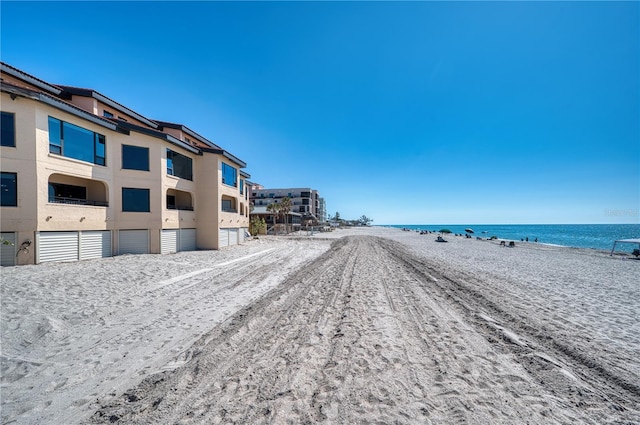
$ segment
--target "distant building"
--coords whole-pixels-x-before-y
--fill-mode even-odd
[[[300,214],[302,225],[311,224],[316,224],[322,221],[322,215],[326,215],[324,208],[324,199],[321,203],[318,191],[310,188],[287,188],[269,189],[257,184],[253,184],[250,195],[250,200],[254,208],[254,212],[259,207],[265,207],[272,203],[277,202],[286,197],[290,198],[292,202],[292,212]]]
[[[2,245],[1,265],[30,264],[51,261],[67,261],[106,257],[119,254],[162,253],[199,249],[217,249],[242,242],[249,225],[249,198],[245,180],[251,176],[241,170],[247,166],[243,161],[184,125],[151,120],[94,90],[50,84],[0,61],[1,81],[1,134],[0,159],[1,179],[0,229],[2,238],[13,245]]]
[[[318,222],[321,223],[326,223],[327,221],[327,216],[326,203],[324,198],[320,197],[319,199],[318,210]]]
[[[300,230],[302,225],[302,214],[292,211],[287,214],[286,221],[284,215],[277,215],[267,210],[267,206],[252,206],[251,217],[258,217],[264,219],[267,227],[267,233],[272,234],[296,231]],[[287,226],[285,230],[285,225]]]

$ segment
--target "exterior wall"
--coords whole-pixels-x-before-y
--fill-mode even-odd
[[[36,108],[36,139],[35,168],[37,177],[34,181],[36,191],[37,213],[38,217],[36,230],[41,231],[80,230],[108,230],[107,218],[114,198],[111,193],[113,185],[110,164],[112,160],[112,137],[108,129],[89,122],[46,105],[39,104],[32,102]],[[99,166],[86,162],[49,153],[49,141],[48,120],[49,116],[77,125],[89,130],[105,135],[107,139],[106,148],[107,166]],[[84,205],[73,205],[49,203],[48,183],[52,175],[56,175],[56,181],[63,183],[70,182],[68,178],[79,178],[99,182],[107,187],[107,201],[110,207],[99,207]]]
[[[197,203],[195,212],[195,216],[197,225],[197,244],[200,249],[219,249],[220,205],[219,198],[221,197],[220,192],[219,160],[218,155],[211,154],[205,152],[203,156],[198,158],[196,169],[195,177],[199,183],[196,190],[196,195]]]
[[[219,249],[220,227],[241,229],[249,227],[249,201],[239,193],[239,184],[234,187],[222,185],[221,167],[223,161],[236,168],[239,182],[242,177],[238,166],[221,154],[205,152],[201,155],[174,145],[164,140],[134,131],[124,134],[36,100],[19,96],[12,99],[9,94],[1,92],[1,110],[15,114],[16,147],[0,147],[0,170],[17,174],[17,207],[1,207],[0,218],[2,232],[16,233],[16,252],[23,241],[33,241],[28,251],[20,251],[15,264],[31,264],[35,262],[37,232],[106,230],[113,231],[112,248],[114,254],[119,252],[117,230],[149,230],[149,248],[151,253],[161,253],[161,229],[196,229],[197,247],[201,249]],[[49,148],[49,116],[105,136],[105,166],[50,153]],[[105,202],[108,206],[86,205],[50,202],[49,182],[86,187],[87,200]],[[122,187],[150,189],[150,212],[123,212]],[[122,169],[122,148],[124,144],[149,148],[149,171]],[[167,174],[167,148],[192,159],[193,181]],[[73,96],[75,106],[101,117],[105,109],[117,116],[119,112],[91,97]],[[193,211],[168,209],[166,195],[169,190],[178,191],[177,198],[191,199]],[[221,200],[223,195],[236,199],[237,212],[221,212]],[[30,85],[3,73],[3,79],[25,87]],[[173,135],[184,140],[181,130],[175,130]],[[143,125],[127,116],[129,123]]]
[[[37,200],[34,196],[37,182],[36,168],[32,166],[36,153],[36,103],[26,99],[18,97],[13,101],[7,93],[1,93],[1,111],[15,113],[15,127],[16,147],[0,147],[0,171],[17,173],[17,207],[0,207],[0,228],[2,232],[16,232],[16,246],[27,240],[34,240],[34,231],[37,225]],[[34,250],[30,249],[28,253],[21,251],[16,258],[16,264],[32,264],[35,260]]]
[[[197,224],[196,215],[198,211],[197,201],[199,197],[196,196],[196,188],[200,181],[199,177],[196,172],[199,162],[200,156],[185,151],[167,143],[164,143],[160,155],[161,176],[160,181],[162,182],[161,195],[161,212],[162,210],[161,224],[163,229],[194,228]],[[167,162],[166,149],[168,148],[192,159],[193,172],[192,173],[192,181],[167,174]],[[195,211],[181,210],[171,210],[167,208],[166,197],[168,189],[177,190],[191,194],[191,201]],[[205,190],[211,190],[210,187]]]
[[[218,185],[220,192],[218,200],[221,209],[223,195],[234,198],[235,199],[236,213],[220,211],[220,218],[219,227],[224,228],[236,228],[240,229],[249,227],[249,220],[247,208],[241,213],[240,208],[241,203],[245,205],[245,195],[240,195],[239,187],[241,178],[243,181],[244,179],[240,174],[240,168],[235,164],[222,156],[218,155]],[[236,186],[230,186],[222,183],[222,164],[223,162],[236,168],[237,176]]]
[[[99,111],[98,104],[97,100],[91,97],[86,97],[77,95],[73,95],[70,102],[76,106],[92,114],[102,116],[102,111]]]

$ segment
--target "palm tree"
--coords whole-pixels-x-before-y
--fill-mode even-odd
[[[358,220],[360,224],[364,226],[368,226],[373,220],[369,218],[365,215],[362,215]]]
[[[267,211],[273,214],[274,233],[277,235],[277,229],[276,224],[277,226],[276,220],[280,210],[279,206],[277,202],[273,202],[273,203],[268,204],[266,208]]]
[[[286,197],[285,197],[280,201],[279,206],[279,210],[280,214],[284,215],[285,226],[285,230],[288,234],[288,215],[291,211],[292,207],[292,202],[290,198]]]

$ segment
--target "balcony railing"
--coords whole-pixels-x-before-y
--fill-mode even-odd
[[[227,208],[222,208],[222,212],[235,213],[239,212],[236,210],[238,209]]]
[[[49,200],[50,203],[68,204],[77,205],[84,205],[104,207],[108,207],[108,202],[74,198],[62,197],[50,197]]]
[[[176,210],[194,211],[194,209],[192,206],[180,205],[167,205],[167,209]]]

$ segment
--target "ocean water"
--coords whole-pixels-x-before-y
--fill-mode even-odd
[[[439,225],[426,224],[422,225],[392,225],[387,227],[407,228],[413,230],[425,230],[438,231],[442,229],[448,229],[455,233],[464,234],[466,228],[471,228],[475,233],[471,236],[487,238],[495,236],[501,239],[520,240],[527,238],[531,243],[537,238],[540,243],[552,244],[572,247],[605,250],[611,250],[614,241],[619,239],[640,238],[640,224],[579,224],[543,225]],[[639,246],[635,244],[618,244],[615,251],[630,252]]]

